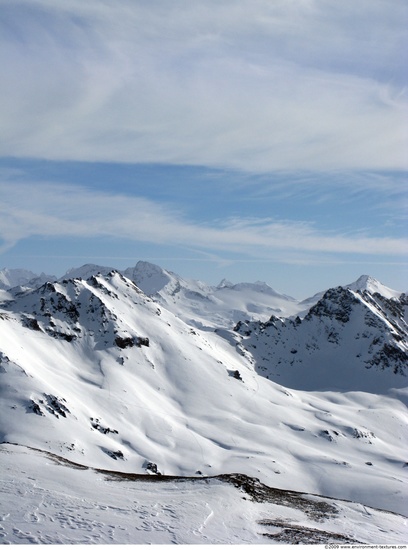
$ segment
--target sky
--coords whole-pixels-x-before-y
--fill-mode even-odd
[[[71,267],[92,263],[123,269],[145,259],[186,277],[216,284],[225,277],[233,282],[265,281],[278,291],[301,298],[332,286],[349,283],[367,273],[393,289],[408,290],[408,198],[407,194],[408,138],[407,36],[408,6],[405,0],[341,0],[194,0],[0,0],[0,61],[2,69],[0,101],[0,267],[19,268],[61,276]]]

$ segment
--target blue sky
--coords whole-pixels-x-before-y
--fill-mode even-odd
[[[0,256],[0,267],[22,267],[61,276],[68,268],[90,262],[122,268],[133,265],[140,259],[155,262],[182,275],[215,284],[225,277],[235,282],[263,280],[279,291],[301,298],[328,287],[349,282],[366,272],[391,287],[407,291],[407,150],[408,111],[406,69],[408,7],[405,1],[370,0],[331,2],[324,0],[178,0],[56,1],[0,0],[0,58],[3,74],[0,90]]]

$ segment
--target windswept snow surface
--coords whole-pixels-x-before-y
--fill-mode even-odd
[[[217,478],[188,478],[162,479],[157,477],[140,479],[135,476],[119,476],[116,472],[97,471],[64,462],[56,457],[20,447],[2,444],[0,448],[1,488],[3,497],[0,503],[0,542],[8,544],[193,544],[330,543],[401,544],[406,543],[406,528],[407,518],[354,503],[283,491],[276,491],[243,476],[221,476]]]
[[[232,330],[229,317],[213,331],[210,324],[216,321],[213,310],[202,328],[185,320],[192,306],[179,299],[180,316],[169,309],[171,292],[150,297],[122,273],[97,271],[101,274],[50,282],[34,290],[12,291],[0,306],[0,441],[40,449],[90,467],[127,472],[199,477],[238,472],[256,478],[268,486],[359,502],[356,513],[369,506],[407,515],[408,467],[406,455],[408,414],[402,399],[406,391],[406,364],[401,364],[406,342],[406,295],[386,297],[363,290],[340,287],[326,292],[303,319],[281,319],[244,323]],[[206,533],[208,525],[219,522],[213,542],[239,542],[232,534],[234,529],[243,537],[240,525],[226,531],[220,520],[222,505],[215,509],[217,499],[234,500],[232,488],[212,482],[198,486],[206,491],[191,528]],[[66,528],[81,522],[86,529],[85,508],[76,514],[74,504],[84,498],[90,511],[94,496],[87,495],[85,486],[107,486],[98,473],[64,470],[62,476],[79,476],[62,491],[70,505],[70,519]],[[129,519],[124,519],[123,538],[108,520],[108,512],[100,511],[89,528],[89,542],[93,542],[99,524],[101,541],[129,541]],[[177,504],[180,523],[187,521],[183,534],[177,530],[176,542],[195,541],[182,508],[198,502],[193,497],[196,481]],[[279,372],[280,379],[270,379],[276,364],[267,353],[279,353],[282,358],[303,358],[304,364],[288,365]],[[362,351],[361,361],[375,360],[371,368],[352,362],[357,334],[361,342],[371,341]],[[153,269],[154,289],[172,284],[184,288],[180,281]],[[24,526],[31,519],[27,514],[21,524],[13,515],[8,527],[15,523],[14,542],[18,539],[18,532],[32,534],[32,529]],[[302,383],[290,389],[285,377],[294,365]],[[8,446],[11,476],[16,460],[28,455]],[[27,490],[14,486],[16,500],[30,493],[32,484],[26,478]],[[318,342],[313,361],[309,361],[307,344],[311,340]],[[347,530],[344,524],[343,535],[362,541],[360,531]],[[275,297],[273,290],[258,284],[257,294]],[[65,481],[57,477],[62,468],[53,466],[49,475],[64,486]],[[249,528],[243,542],[257,536],[259,526]],[[41,478],[39,495],[54,490]],[[142,486],[134,501],[140,504],[147,488]],[[366,516],[378,527],[378,515],[369,511]],[[218,291],[240,293],[224,283]],[[260,368],[262,357],[270,358],[265,372]],[[102,505],[113,514],[113,499]],[[130,503],[123,503],[123,517],[128,515]],[[85,541],[70,530],[71,541]],[[162,503],[167,499],[165,490],[156,499]],[[55,498],[55,509],[62,507],[60,496]],[[240,503],[251,516],[250,504]],[[165,513],[158,521],[171,522]],[[78,487],[78,496],[74,498],[71,488]],[[138,490],[130,483],[129,494]],[[297,353],[292,353],[294,337]],[[152,535],[150,542],[161,542]],[[40,464],[45,458],[35,455]],[[25,463],[19,467],[28,473]]]

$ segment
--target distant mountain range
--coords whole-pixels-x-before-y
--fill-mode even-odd
[[[206,326],[214,328],[224,325],[226,320],[230,326],[242,319],[261,319],[266,320],[273,314],[285,316],[293,315],[305,310],[307,306],[292,297],[279,294],[264,282],[232,284],[224,279],[219,285],[214,287],[200,281],[188,280],[149,262],[139,261],[135,267],[117,271],[131,280],[146,294],[184,319],[198,326]],[[49,281],[72,279],[86,279],[94,275],[106,275],[115,268],[90,264],[80,267],[70,269],[61,279],[43,274],[37,275],[30,271],[19,269],[4,269],[0,271],[0,289],[7,290],[17,287],[34,289]],[[317,298],[310,298],[311,303],[317,302]]]
[[[25,286],[31,288],[35,288],[43,284],[48,281],[55,280],[56,277],[42,273],[40,275],[36,274],[31,271],[23,269],[9,269],[5,268],[0,271],[0,289],[8,289],[20,286]]]
[[[406,457],[407,430],[408,300],[406,294],[389,289],[367,275],[344,287],[331,288],[303,302],[278,293],[264,283],[220,283],[216,288],[197,281],[188,281],[165,269],[143,261],[124,271],[89,264],[70,271],[59,279],[20,270],[0,271],[0,441],[41,449],[83,465],[120,471],[198,477],[236,472],[257,478],[270,486],[358,501],[369,506],[405,513],[408,477]]]

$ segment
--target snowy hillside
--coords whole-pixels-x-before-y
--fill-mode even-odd
[[[146,477],[89,469],[48,454],[9,445],[0,445],[0,461],[5,499],[0,502],[0,540],[7,544],[253,544],[296,544],[336,543],[401,544],[406,543],[406,518],[354,503],[269,488],[256,480],[240,475],[221,476],[209,478],[182,478]]]
[[[151,264],[140,263],[125,274],[91,265],[34,289],[18,288],[3,292],[0,308],[0,441],[14,444],[2,458],[18,454],[15,445],[26,446],[53,454],[87,467],[141,474],[183,476],[199,480],[203,477],[237,473],[259,479],[266,486],[347,500],[407,515],[406,501],[408,473],[405,451],[407,442],[406,375],[407,334],[406,295],[384,290],[375,282],[375,294],[368,288],[340,287],[326,291],[301,319],[274,316],[270,320],[243,321],[250,308],[264,315],[269,307],[305,307],[261,283],[232,285],[225,282],[214,289],[202,283],[186,281]],[[219,485],[214,482],[204,486],[210,502],[216,501]],[[362,541],[361,531],[350,530],[349,538]],[[231,322],[243,304],[235,330]],[[83,475],[93,484],[96,478],[89,472]],[[195,309],[200,316],[190,321]],[[165,499],[165,487],[159,497]]]

